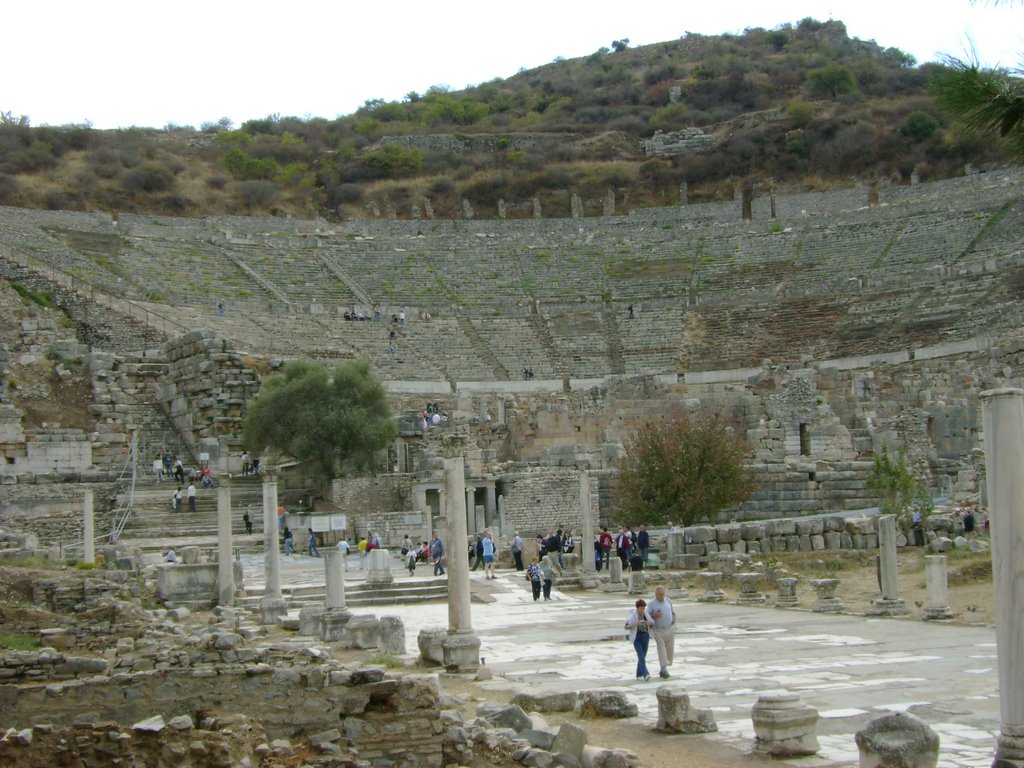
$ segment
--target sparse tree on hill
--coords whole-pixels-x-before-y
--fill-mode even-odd
[[[624,522],[658,524],[673,521],[689,524],[705,519],[713,523],[719,513],[748,499],[755,487],[753,475],[747,467],[748,446],[725,421],[718,417],[688,414],[678,411],[670,417],[649,422],[628,442],[616,493]]]
[[[346,470],[365,471],[373,468],[375,454],[387,447],[398,431],[383,388],[370,371],[368,360],[360,359],[344,363],[331,371],[322,365],[308,361],[294,361],[264,381],[259,393],[249,405],[243,423],[243,436],[247,450],[257,454],[272,449],[307,463],[317,478],[326,483]]]

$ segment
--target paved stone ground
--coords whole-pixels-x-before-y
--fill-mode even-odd
[[[696,707],[713,708],[721,732],[708,737],[748,750],[754,735],[749,713],[759,694],[786,690],[799,694],[806,704],[819,709],[819,755],[787,762],[801,767],[856,765],[859,759],[853,735],[872,719],[891,711],[909,711],[927,721],[941,736],[940,768],[988,768],[993,756],[1000,720],[994,628],[935,624],[913,619],[877,619],[801,611],[675,601],[680,619],[672,681],[687,688]],[[638,724],[651,725],[657,718],[656,691],[661,682],[657,677],[648,683],[634,680],[635,655],[622,627],[635,599],[623,593],[554,592],[552,602],[534,603],[524,578],[506,569],[496,580],[485,581],[482,572],[472,573],[474,595],[482,595],[487,602],[472,601],[473,625],[482,642],[481,653],[496,678],[481,685],[485,688],[573,690],[599,687],[626,690],[639,707]],[[406,625],[407,651],[416,654],[416,636],[423,627],[447,627],[446,602],[380,608],[352,608],[354,614],[400,615]],[[282,583],[323,583],[323,561],[300,555],[282,558]],[[243,557],[247,587],[262,583],[262,557]],[[653,643],[647,662],[657,668],[657,658]],[[348,578],[361,581],[363,573],[350,567]],[[419,566],[417,578],[430,575],[430,567]],[[405,574],[395,565],[396,580]]]

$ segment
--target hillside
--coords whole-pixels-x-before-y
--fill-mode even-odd
[[[918,65],[903,51],[849,38],[842,22],[806,19],[771,30],[751,29],[738,36],[687,35],[677,40],[632,49],[622,40],[582,58],[563,60],[456,92],[437,87],[395,103],[371,99],[354,114],[335,119],[270,116],[242,124],[97,131],[88,126],[31,127],[29,119],[0,114],[0,204],[33,208],[182,215],[265,214],[336,219],[368,217],[429,218],[569,216],[573,194],[583,215],[626,211],[631,208],[731,198],[737,185],[754,185],[756,190],[812,191],[849,186],[852,179],[907,180],[915,167],[923,180],[957,176],[968,162],[982,168],[1003,161],[998,147],[947,127],[925,90],[935,64]],[[688,131],[681,144],[671,133]],[[651,152],[668,143],[668,153]]]

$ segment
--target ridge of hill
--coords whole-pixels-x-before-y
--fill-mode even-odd
[[[938,64],[918,65],[904,52],[848,37],[843,22],[808,19],[771,30],[749,28],[741,35],[688,35],[676,40],[633,48],[621,40],[586,57],[562,60],[456,92],[440,86],[393,103],[371,98],[356,113],[335,119],[270,116],[232,128],[231,124],[99,131],[88,126],[32,127],[27,119],[0,115],[0,204],[21,207],[194,216],[216,214],[320,216],[330,220],[365,217],[430,218],[565,216],[576,214],[621,213],[630,208],[730,199],[738,185],[793,191],[812,191],[849,186],[852,179],[908,179],[914,170],[925,180],[957,176],[968,163],[986,168],[1006,160],[997,145],[947,126],[925,89]]]

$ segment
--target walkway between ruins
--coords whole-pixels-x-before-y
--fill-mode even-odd
[[[749,712],[759,695],[786,689],[819,710],[819,756],[790,761],[794,765],[813,767],[858,764],[854,734],[871,720],[889,711],[910,710],[941,734],[940,768],[987,768],[991,763],[999,727],[999,705],[994,628],[933,624],[914,619],[880,619],[780,609],[743,607],[676,600],[681,622],[672,681],[685,686],[696,706],[713,708],[721,732],[706,736],[747,751],[754,736]],[[480,653],[496,677],[481,688],[573,690],[602,687],[627,690],[640,709],[638,724],[653,724],[657,718],[656,690],[662,681],[640,682],[633,679],[635,656],[622,627],[634,598],[624,593],[554,592],[552,602],[534,603],[524,579],[513,571],[500,570],[497,581],[485,581],[481,572],[472,573],[473,593],[486,595],[486,602],[472,601],[473,625],[482,642]],[[420,629],[447,627],[447,605],[442,600],[409,605],[352,608],[353,614],[398,615],[405,622],[408,653],[414,655]],[[282,584],[323,583],[323,561],[301,556],[282,558]],[[262,583],[262,557],[244,556],[247,587]],[[420,565],[417,578],[430,576],[431,568]],[[350,568],[349,579],[362,580],[362,573]],[[395,566],[396,580],[406,576]],[[657,658],[653,646],[647,660]]]

